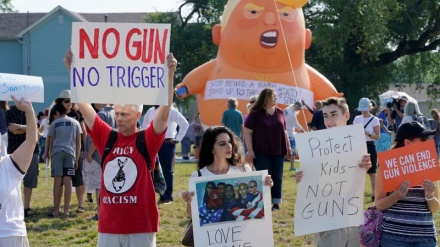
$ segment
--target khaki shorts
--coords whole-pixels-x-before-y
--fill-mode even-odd
[[[29,247],[29,244],[27,236],[14,236],[10,237],[6,237],[0,238],[0,247],[11,247],[9,246],[18,247]]]
[[[314,244],[315,247],[331,247],[335,246],[339,247],[360,247],[359,232],[358,227],[348,227],[344,228],[321,232],[313,234]]]
[[[98,242],[97,246],[100,247],[156,247],[156,234],[155,232],[149,233],[127,234],[116,234],[98,233]]]
[[[92,159],[92,161],[88,163],[87,159],[84,159],[83,170],[86,174],[86,176],[84,176],[85,180],[85,184],[88,190],[93,190],[100,189],[101,185],[101,167],[99,163]]]

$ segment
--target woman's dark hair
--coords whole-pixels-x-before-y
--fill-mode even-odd
[[[54,117],[56,114],[57,111],[60,115],[62,115],[66,114],[66,110],[64,106],[61,104],[56,104],[54,105],[53,105],[50,111],[49,118],[49,124],[50,124],[54,121]]]
[[[8,102],[9,101],[0,101],[0,108],[6,111],[7,110],[9,109]]]
[[[389,149],[394,149],[398,148],[403,147],[405,146],[404,141],[405,139],[403,140],[397,141],[396,141],[394,145],[391,145],[393,146]],[[417,138],[420,138],[420,136],[413,136],[415,137],[407,138],[406,139],[407,139],[411,141],[412,141]],[[422,141],[426,141],[426,138],[422,138]]]
[[[44,112],[40,111],[37,115],[37,116],[38,121],[40,121],[43,116],[44,116]]]
[[[203,202],[207,203],[209,198],[209,195],[207,191],[208,185],[212,185],[212,190],[213,190],[217,189],[215,183],[211,181],[207,182],[207,183],[205,187],[205,190]]]
[[[91,105],[93,109],[94,109],[97,114],[99,111],[96,107],[95,103],[92,103]]]
[[[439,110],[437,109],[432,109],[431,111],[431,115],[433,118],[435,120],[439,122],[440,122]]]
[[[274,89],[266,88],[267,89],[263,89],[258,96],[256,102],[252,104],[252,105],[249,111],[251,112],[259,110],[264,109],[265,105],[267,104],[268,100],[271,100],[271,98],[275,93]]]
[[[201,143],[200,148],[200,153],[198,163],[198,169],[201,169],[213,163],[214,159],[213,149],[218,135],[223,133],[227,133],[231,141],[232,149],[232,154],[231,158],[227,159],[229,164],[233,166],[242,166],[244,161],[241,153],[241,147],[240,142],[237,136],[228,128],[224,126],[214,126],[205,130]]]
[[[66,99],[64,98],[59,98],[55,99],[55,104],[59,104],[62,105],[62,102]],[[72,102],[71,109],[71,111],[77,111],[76,104]],[[69,99],[71,100],[70,97]]]

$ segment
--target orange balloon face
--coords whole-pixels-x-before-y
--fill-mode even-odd
[[[241,0],[234,9],[222,31],[219,52],[229,65],[247,70],[262,72],[269,70],[272,72],[281,72],[291,70],[289,59],[289,55],[295,69],[304,64],[305,36],[305,29],[302,11],[282,3],[265,0]]]

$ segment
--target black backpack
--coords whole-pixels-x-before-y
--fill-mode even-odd
[[[166,183],[162,171],[158,155],[156,155],[156,161],[154,170],[152,170],[151,165],[151,161],[146,147],[145,134],[145,130],[141,130],[137,132],[136,143],[136,147],[146,162],[152,178],[155,191],[161,195],[163,195],[166,189]],[[118,132],[116,129],[112,129],[109,136],[108,140],[104,149],[104,152],[101,158],[101,168],[105,159],[113,148],[117,140],[118,136]]]

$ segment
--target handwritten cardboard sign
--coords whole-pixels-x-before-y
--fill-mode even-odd
[[[44,86],[42,78],[37,76],[32,76],[13,74],[0,73],[0,100],[4,100],[8,101],[12,100],[11,95],[18,99],[22,98],[27,101],[34,102],[44,102]]]
[[[264,179],[267,175],[267,171],[259,171],[257,172],[246,172],[227,175],[205,176],[193,178],[189,179],[189,189],[196,193],[191,204],[193,226],[195,245],[197,247],[274,247],[272,225],[270,186],[263,186]]]
[[[410,186],[414,186],[419,185],[426,179],[434,181],[440,180],[440,172],[438,158],[435,148],[434,140],[430,140],[425,142],[417,143],[417,145],[411,145],[379,153],[378,158],[383,184],[384,192],[390,192],[396,190],[403,181],[407,180],[410,182]]]
[[[362,162],[363,155],[367,154],[365,135],[362,124],[346,126],[298,134],[295,137],[299,155],[301,158],[300,167],[304,175],[298,186],[294,218],[294,231],[296,236],[359,225],[363,223],[363,204],[366,169],[359,168],[358,164]]]
[[[153,105],[163,105],[168,103],[168,68],[166,62],[166,58],[169,51],[171,28],[170,24],[128,23],[106,23],[74,22],[72,26],[72,47],[73,59],[71,69],[71,86],[72,98],[73,102],[94,103],[146,104]]]
[[[392,140],[392,135],[385,133],[380,133],[380,137],[379,139],[375,141],[376,147],[377,152],[381,152],[389,150],[391,146]]]
[[[219,79],[208,81],[205,88],[205,99],[227,99],[231,97],[243,100],[248,100],[251,96],[259,94],[263,89],[268,88],[274,89],[277,94],[277,103],[280,104],[290,105],[298,101],[304,100],[307,105],[313,105],[314,94],[312,91],[302,88],[271,82],[260,81],[240,79]]]

